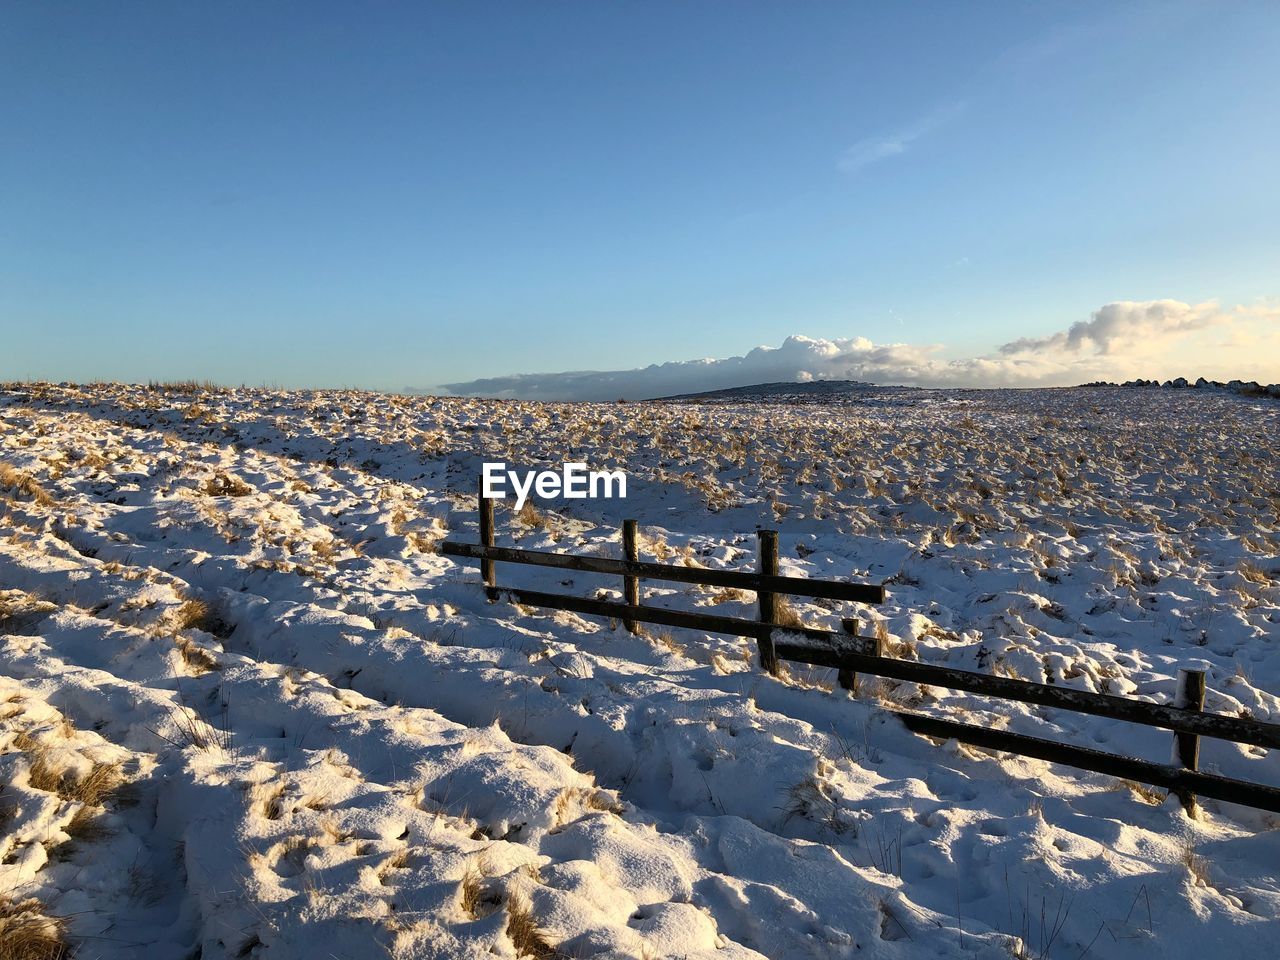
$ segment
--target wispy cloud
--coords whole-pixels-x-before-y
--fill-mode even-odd
[[[961,101],[938,108],[908,125],[885,134],[864,138],[854,143],[843,152],[837,165],[843,173],[852,174],[882,160],[905,153],[914,142],[932,133],[958,117],[967,107],[966,102]]]
[[[661,363],[638,369],[512,375],[444,385],[454,394],[557,400],[639,399],[770,382],[851,379],[874,383],[937,387],[1019,387],[1068,385],[1098,380],[1180,376],[1280,381],[1280,304],[1268,303],[1226,310],[1213,303],[1189,304],[1173,300],[1110,302],[1066,330],[1050,336],[1015,340],[986,355],[954,360],[941,360],[942,346],[899,343],[877,344],[866,338],[826,339],[792,336],[776,347],[760,346],[740,356]]]

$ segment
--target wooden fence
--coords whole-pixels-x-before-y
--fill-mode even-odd
[[[1017,754],[1162,787],[1178,795],[1190,814],[1196,813],[1196,794],[1280,813],[1280,789],[1199,771],[1199,737],[1204,736],[1267,748],[1280,747],[1280,725],[1203,711],[1205,688],[1204,671],[1180,670],[1177,696],[1173,704],[1161,704],[893,658],[877,638],[858,635],[858,621],[843,618],[841,632],[779,623],[778,596],[798,596],[875,604],[884,602],[885,590],[879,585],[779,576],[776,530],[758,531],[758,571],[717,570],[639,561],[636,520],[623,521],[623,560],[494,546],[493,500],[479,497],[481,544],[442,541],[441,554],[480,561],[485,590],[492,601],[504,595],[522,604],[618,619],[634,634],[646,623],[755,638],[762,668],[776,675],[781,659],[837,669],[841,688],[853,690],[859,673],[970,692],[995,699],[1023,702],[1171,730],[1177,763],[1161,764],[1005,731],[896,710],[887,710],[917,734]],[[639,583],[641,578],[740,589],[757,593],[758,617],[750,619],[668,609],[642,604]],[[497,562],[542,566],[622,577],[624,603],[497,586]]]

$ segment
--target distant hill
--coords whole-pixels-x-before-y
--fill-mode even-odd
[[[904,386],[883,386],[854,380],[822,380],[803,382],[772,382],[701,392],[658,397],[643,402],[744,403],[838,403],[917,405],[931,397],[942,400],[970,397],[1002,388],[955,388],[936,389]],[[1280,384],[1264,385],[1254,381],[1212,381],[1201,378],[1193,382],[1185,378],[1163,381],[1138,379],[1122,383],[1098,381],[1072,387],[1040,388],[1049,389],[1145,388],[1218,390],[1255,398],[1280,398]],[[1008,389],[1037,389],[1033,388],[1003,388]]]
[[[707,402],[754,402],[763,401],[784,402],[825,401],[843,398],[864,398],[870,395],[899,394],[905,391],[915,392],[920,388],[878,386],[867,382],[848,380],[816,380],[804,382],[771,382],[716,390],[659,397],[645,402],[673,402],[684,401]]]

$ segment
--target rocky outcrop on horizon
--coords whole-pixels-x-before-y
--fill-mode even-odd
[[[1255,381],[1232,380],[1228,382],[1210,380],[1201,377],[1193,382],[1184,377],[1164,381],[1143,379],[1139,378],[1121,383],[1101,381],[1084,384],[1084,386],[1116,386],[1126,388],[1164,388],[1217,389],[1238,393],[1246,396],[1280,398],[1280,384],[1263,385]]]

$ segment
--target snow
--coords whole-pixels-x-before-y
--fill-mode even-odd
[[[659,628],[637,637],[604,620],[486,601],[476,567],[435,553],[439,538],[476,541],[475,490],[483,460],[556,470],[566,459],[628,472],[627,500],[534,501],[537,511],[498,510],[499,543],[618,557],[622,517],[640,520],[642,558],[728,568],[752,565],[757,527],[779,528],[784,574],[888,582],[884,606],[790,601],[807,623],[831,629],[855,615],[906,658],[1169,703],[1183,668],[1207,670],[1207,710],[1280,722],[1279,408],[1274,401],[1203,390],[877,391],[873,397],[784,402],[562,405],[313,392],[19,384],[0,391],[0,901],[39,900],[85,957],[440,957],[517,956],[744,958],[1199,958],[1225,948],[1265,957],[1280,934],[1280,817],[1206,798],[1198,820],[1158,791],[1066,767],[914,737],[881,710],[883,704],[1167,762],[1172,738],[1166,731],[863,676],[856,696],[834,688],[832,671],[793,665],[781,679],[761,674],[749,640]],[[620,599],[619,578],[498,564],[501,584]],[[1267,750],[1204,739],[1203,769],[1280,786],[1280,761]],[[750,617],[751,594],[644,581],[645,603]]]

